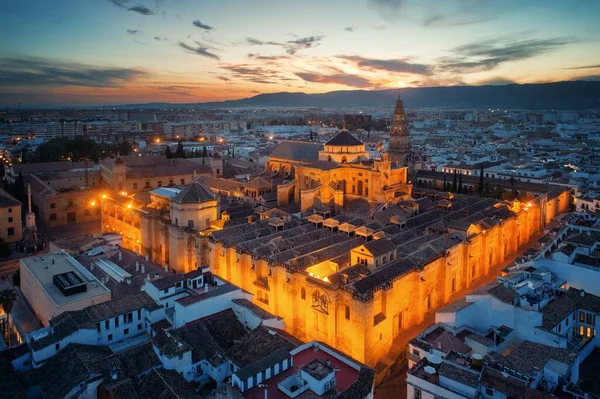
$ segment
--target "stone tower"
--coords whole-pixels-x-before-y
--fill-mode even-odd
[[[391,126],[390,137],[388,149],[390,160],[392,164],[401,165],[408,165],[410,161],[410,146],[409,127],[402,100],[399,97],[397,101]]]

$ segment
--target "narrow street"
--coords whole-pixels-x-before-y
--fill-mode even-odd
[[[539,234],[534,237],[514,255],[501,264],[491,269],[488,274],[477,279],[472,283],[470,287],[458,291],[450,297],[453,298],[446,304],[434,309],[427,313],[423,322],[418,325],[412,326],[397,337],[393,344],[394,347],[401,348],[406,348],[410,340],[423,331],[435,323],[435,315],[436,311],[454,302],[462,299],[470,293],[485,285],[492,283],[504,268],[510,265],[528,248],[533,247],[543,235]],[[389,375],[382,382],[375,390],[375,399],[393,398],[402,398],[406,397],[406,367],[401,367]]]

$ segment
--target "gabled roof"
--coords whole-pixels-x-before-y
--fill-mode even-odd
[[[216,194],[212,191],[203,185],[197,182],[194,182],[185,188],[174,197],[173,198],[173,202],[180,203],[199,203],[216,200]]]
[[[19,206],[22,204],[21,203],[9,194],[9,193],[2,189],[0,189],[0,207],[6,207]]]
[[[377,257],[394,251],[395,247],[389,240],[385,239],[380,239],[376,240],[370,241],[364,244],[364,246],[373,256]]]
[[[306,162],[313,162],[318,160],[319,156],[319,151],[323,149],[322,144],[318,143],[295,141],[282,141],[273,151],[270,155],[270,158],[284,159],[288,160]]]
[[[363,143],[346,130],[343,130],[325,144],[325,145],[330,146],[356,146],[363,145]]]
[[[244,185],[247,188],[259,188],[257,189],[268,187],[268,188],[272,188],[273,184],[265,179],[261,177],[256,177]]]

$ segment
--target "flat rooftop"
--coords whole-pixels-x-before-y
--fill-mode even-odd
[[[21,259],[21,263],[22,267],[26,268],[44,289],[45,293],[55,304],[59,306],[89,298],[108,294],[108,299],[110,299],[110,290],[102,284],[74,258],[66,253],[58,252],[38,256]],[[72,273],[79,277],[86,286],[86,291],[67,296],[65,296],[54,282],[53,279],[55,275],[65,274],[66,273]]]

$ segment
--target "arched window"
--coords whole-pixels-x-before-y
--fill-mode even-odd
[[[347,158],[348,157],[344,156],[342,158],[342,163],[346,163],[347,162]]]
[[[358,182],[358,195],[362,196],[363,194],[363,182],[364,181],[360,180]]]
[[[301,299],[304,300],[306,299],[306,291],[304,287],[302,287],[301,290]]]

